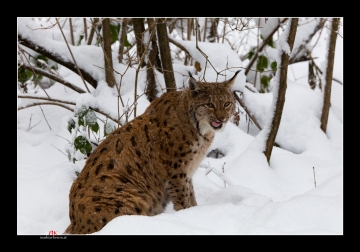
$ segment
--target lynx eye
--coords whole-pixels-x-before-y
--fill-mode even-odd
[[[208,103],[204,105],[206,106],[206,107],[211,109],[215,108],[214,104],[212,103]]]
[[[229,102],[225,102],[224,105],[224,107],[229,107],[231,103]]]

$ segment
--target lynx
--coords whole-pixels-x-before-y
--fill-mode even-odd
[[[188,82],[189,86],[183,91],[169,92],[154,100],[149,106],[144,113],[114,131],[103,140],[86,162],[85,166],[72,185],[69,195],[69,216],[71,222],[65,232],[69,234],[87,234],[99,231],[110,221],[118,216],[127,215],[141,215],[152,216],[162,213],[167,204],[171,200],[176,211],[188,208],[197,205],[192,182],[192,175],[199,165],[213,140],[215,132],[224,128],[227,122],[234,112],[235,104],[231,89],[239,70],[231,79],[223,82],[204,82],[196,81],[191,74]]]

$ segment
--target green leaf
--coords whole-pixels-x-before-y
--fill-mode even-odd
[[[264,87],[268,87],[269,86],[270,78],[268,76],[264,75],[261,77],[261,85],[262,83]]]
[[[266,56],[262,55],[261,54],[258,58],[257,65],[257,70],[261,72],[263,72],[268,66],[268,60]]]
[[[24,83],[32,77],[33,73],[32,71],[27,70],[22,67],[21,66],[18,70],[18,81],[21,81],[19,82]]]
[[[90,110],[87,107],[83,106],[77,111],[77,112],[75,116],[79,117],[78,118],[78,125],[81,126],[85,126],[84,119],[84,118],[88,112]]]
[[[115,24],[117,25],[110,24],[110,30],[112,43],[113,43],[118,40],[119,36],[120,24]]]
[[[99,126],[97,122],[95,124],[91,126],[92,132],[93,130],[96,134],[98,132],[99,128]]]
[[[92,148],[91,144],[90,143],[86,138],[82,136],[79,136],[75,139],[74,144],[75,149],[80,151],[81,153],[86,154],[91,152]]]
[[[96,115],[94,111],[89,109],[85,115],[86,126],[87,125],[89,125],[91,128],[96,122],[97,124],[97,119]]]
[[[125,37],[124,46],[127,47],[131,46],[131,45],[128,40],[126,35]]]
[[[75,122],[72,118],[68,121],[68,125],[67,128],[70,133],[71,133],[72,129],[76,128],[75,127]]]
[[[255,54],[254,49],[253,50],[249,52],[248,59],[250,60],[253,56]]]
[[[79,42],[78,40],[77,46],[79,46],[80,45],[82,40],[84,37],[84,35],[80,35]]]
[[[274,60],[271,64],[271,69],[275,72],[276,72],[277,66],[277,62],[275,61]]]
[[[275,47],[274,43],[273,38],[270,38],[269,42],[266,44],[273,48],[275,48]]]
[[[104,137],[108,135],[113,131],[116,129],[116,125],[113,122],[109,121],[105,123],[104,128]]]

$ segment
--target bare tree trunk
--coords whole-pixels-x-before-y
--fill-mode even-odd
[[[156,64],[156,60],[155,60],[158,54],[158,47],[156,41],[156,35],[154,34],[152,37],[151,46],[150,46],[148,59],[147,66],[147,85],[145,91],[147,97],[150,102],[154,100],[155,99],[157,94],[155,77],[154,72],[154,68]],[[147,18],[148,23],[151,33],[155,33],[156,32],[156,24],[153,18]]]
[[[100,20],[98,18],[94,18],[93,22],[92,23],[91,31],[90,32],[89,39],[87,41],[87,45],[91,45],[95,31],[96,27],[96,23]]]
[[[125,39],[127,35],[127,25],[130,19],[128,18],[123,18],[121,26],[120,36],[119,41],[120,42],[118,54],[118,62],[121,63],[122,63],[123,57],[123,53],[124,49]]]
[[[208,38],[209,42],[215,42],[215,40],[218,36],[217,34],[217,30],[219,19],[220,18],[214,18],[212,24],[210,28],[210,30]]]
[[[170,50],[168,34],[167,32],[166,19],[159,19],[159,21],[157,24],[157,33],[159,45],[160,54],[163,70],[165,82],[167,90],[167,92],[176,91],[176,86],[173,69]]]
[[[72,24],[72,20],[73,19],[69,18],[70,33],[71,39],[71,44],[74,45],[75,45],[74,40],[73,29]]]
[[[112,42],[111,40],[110,23],[110,19],[108,18],[104,18],[102,22],[103,24],[103,38],[104,52],[105,72],[106,81],[108,85],[108,86],[112,87],[116,84],[113,72],[113,66],[112,57],[111,46]]]
[[[86,18],[83,18],[84,28],[84,38],[86,42],[87,40],[87,29],[86,22]]]
[[[279,65],[278,71],[279,77],[279,84],[278,91],[274,90],[274,92],[278,92],[276,100],[276,95],[274,95],[275,103],[275,111],[270,127],[270,131],[268,137],[266,141],[266,145],[264,153],[269,164],[273,147],[278,130],[281,120],[283,108],[285,101],[285,97],[287,85],[287,72],[289,61],[289,56],[286,52],[282,52],[281,61]],[[295,39],[298,22],[298,18],[292,18],[290,24],[290,29],[287,41],[291,51],[293,47]]]
[[[139,61],[142,57],[144,52],[143,35],[145,31],[144,25],[143,18],[134,18],[132,19],[133,25],[136,41],[137,50],[137,54]],[[143,60],[141,66],[142,67],[144,67],[146,64]]]
[[[204,25],[204,33],[203,40],[205,43],[206,36],[207,31],[206,33],[207,30],[207,18],[205,18]]]
[[[340,18],[333,18],[332,21],[331,31],[330,38],[328,46],[328,51],[327,64],[325,74],[324,100],[324,101],[321,118],[321,129],[326,133],[328,118],[330,107],[331,90],[332,84],[333,67],[334,63],[335,51],[336,42],[338,31],[340,20]]]

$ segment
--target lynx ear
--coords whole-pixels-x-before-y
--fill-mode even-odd
[[[190,77],[188,81],[188,82],[190,89],[190,90],[194,90],[198,88],[198,85],[196,81],[193,77],[191,73],[188,71]]]
[[[229,89],[231,89],[235,81],[237,74],[242,70],[239,70],[235,72],[234,76],[230,79],[223,82],[224,85]]]

